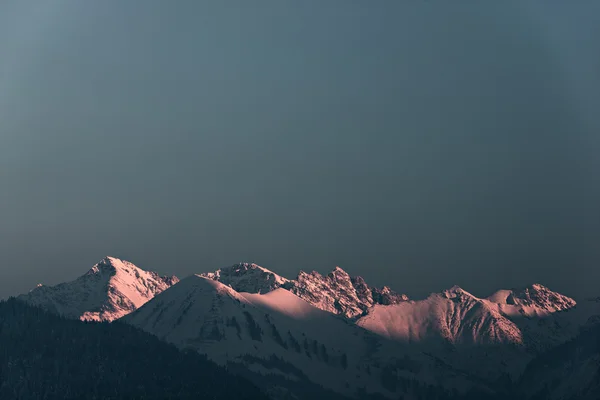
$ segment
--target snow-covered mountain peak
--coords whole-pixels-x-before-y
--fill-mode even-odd
[[[23,300],[69,318],[88,320],[113,321],[133,311],[158,294],[178,282],[176,276],[162,277],[154,272],[145,271],[129,262],[112,257],[105,257],[82,276],[73,281],[64,283],[54,286],[46,286],[40,285],[30,292],[19,297]]]
[[[126,261],[124,261],[114,257],[107,256],[102,259],[87,272],[86,275],[104,274],[107,273],[113,275],[120,269],[136,269],[136,266]]]
[[[443,296],[448,299],[475,299],[477,298],[470,293],[466,291],[459,286],[457,285],[452,286],[452,287],[441,292],[442,296]]]
[[[239,263],[231,266],[225,267],[213,272],[198,274],[202,277],[220,282],[231,287],[238,292],[259,293],[266,293],[285,285],[289,280],[265,268],[253,263]]]
[[[522,305],[533,306],[539,307],[551,312],[565,310],[574,307],[576,304],[575,300],[556,292],[554,292],[548,288],[540,284],[534,284],[520,291],[516,291],[514,294],[515,299]]]
[[[566,310],[572,308],[576,305],[576,301],[566,296],[551,290],[543,285],[536,283],[520,289],[504,290],[499,290],[486,299],[490,301],[499,304],[518,306],[550,313]]]

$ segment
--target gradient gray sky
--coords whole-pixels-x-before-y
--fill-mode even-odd
[[[26,291],[39,282],[52,284],[78,277],[106,254],[128,259],[146,269],[183,276],[242,261],[253,261],[291,278],[301,269],[325,272],[337,265],[375,285],[385,284],[416,297],[457,284],[481,296],[496,289],[539,282],[570,295],[600,295],[600,179],[600,2],[515,2],[291,1],[30,1],[7,0],[0,3],[0,298]]]

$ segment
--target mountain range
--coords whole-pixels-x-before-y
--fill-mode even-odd
[[[479,298],[456,286],[416,301],[387,287],[373,288],[360,277],[352,277],[338,266],[327,275],[300,271],[296,279],[288,279],[255,264],[242,263],[185,278],[163,277],[116,258],[106,257],[80,278],[53,287],[39,286],[18,299],[71,319],[126,322],[184,350],[199,352],[228,370],[247,378],[276,398],[424,398],[519,398],[533,398],[548,388],[541,385],[537,391],[524,391],[522,381],[537,375],[539,360],[568,343],[576,347],[584,331],[593,330],[600,314],[600,302],[592,299],[580,302],[538,284],[516,289],[500,290],[485,298]],[[564,389],[565,396],[555,399],[568,399],[569,390]],[[588,361],[589,368],[598,365]]]

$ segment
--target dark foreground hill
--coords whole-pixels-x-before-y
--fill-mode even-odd
[[[197,353],[183,352],[151,335],[122,323],[99,323],[68,320],[12,299],[0,303],[0,399],[47,399],[199,399],[247,399],[258,400],[266,398],[256,387],[244,379],[234,376]]]

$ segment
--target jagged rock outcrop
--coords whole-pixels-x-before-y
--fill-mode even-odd
[[[387,287],[379,288],[370,288],[362,277],[352,277],[341,268],[337,267],[325,277],[315,271],[308,273],[301,271],[297,278],[289,288],[293,293],[319,308],[323,310],[342,315],[348,318],[354,318],[361,315],[368,309],[376,304],[396,304],[409,298],[405,295],[397,294]]]

